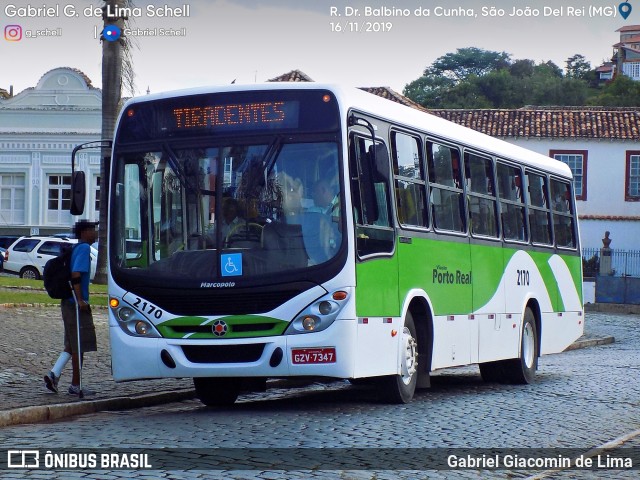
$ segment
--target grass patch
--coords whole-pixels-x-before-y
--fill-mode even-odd
[[[23,279],[17,276],[0,276],[0,287],[29,287],[35,289],[39,289],[44,291],[43,282],[42,280],[37,280]],[[101,285],[91,283],[90,286],[90,294],[96,293],[97,294],[107,294],[107,285]]]
[[[52,299],[44,292],[36,291],[14,290],[8,290],[4,289],[0,291],[0,304],[42,304],[59,305],[61,300]],[[95,306],[107,306],[108,297],[105,295],[95,295],[90,297],[90,303]]]
[[[60,304],[59,300],[50,298],[44,289],[42,280],[35,280],[23,279],[16,276],[0,276],[0,304],[6,303],[47,304]],[[108,301],[107,292],[107,285],[102,285],[90,284],[90,300],[92,305],[101,306],[106,306]]]

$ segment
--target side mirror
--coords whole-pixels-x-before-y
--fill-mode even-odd
[[[86,190],[85,175],[83,171],[75,171],[75,163],[76,153],[80,150],[92,148],[109,149],[109,152],[112,147],[112,141],[108,140],[99,140],[78,145],[73,149],[71,157],[71,169],[72,173],[71,186],[71,198],[70,211],[71,215],[82,215],[84,211]]]
[[[71,186],[71,198],[70,211],[71,215],[82,215],[84,211],[86,194],[85,172],[81,171],[76,171],[72,173]]]

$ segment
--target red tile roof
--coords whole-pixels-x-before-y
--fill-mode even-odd
[[[270,82],[313,82],[313,80],[303,72],[297,69],[281,75],[268,80],[266,81]]]
[[[640,25],[627,25],[616,30],[616,32],[639,31],[640,33]]]
[[[596,107],[529,107],[515,110],[499,109],[470,110],[444,109],[430,110],[430,113],[489,135],[496,137],[556,138],[582,138],[605,139],[640,140],[640,111],[636,108]]]

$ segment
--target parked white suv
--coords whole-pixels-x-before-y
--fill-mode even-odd
[[[21,278],[38,279],[42,278],[44,266],[48,260],[59,255],[65,245],[69,246],[77,243],[77,239],[70,239],[51,237],[29,236],[19,238],[8,248],[5,254],[4,270],[9,272],[18,274]],[[97,258],[97,251],[91,248],[91,279],[93,280],[95,274]]]

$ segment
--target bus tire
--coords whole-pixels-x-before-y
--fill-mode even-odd
[[[239,380],[235,378],[193,378],[197,398],[206,406],[219,406],[232,405],[236,400],[239,394],[240,388]]]
[[[533,312],[528,306],[524,315],[519,358],[506,361],[504,367],[507,381],[514,384],[529,384],[534,382],[538,361],[538,336],[535,319]]]
[[[382,377],[379,386],[381,397],[388,402],[402,404],[410,402],[412,399],[416,389],[418,374],[418,346],[416,330],[411,312],[407,312],[400,341],[401,357],[401,374]]]

